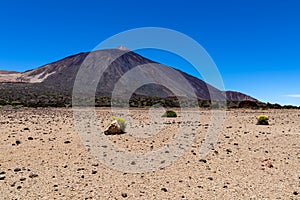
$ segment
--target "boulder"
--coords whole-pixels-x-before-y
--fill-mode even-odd
[[[104,130],[104,134],[107,135],[109,135],[122,134],[123,132],[117,120],[113,120],[108,127]]]

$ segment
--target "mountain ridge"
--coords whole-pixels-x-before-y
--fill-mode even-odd
[[[239,92],[227,91],[221,91],[200,79],[180,70],[169,67],[158,63],[126,49],[123,47],[120,49],[112,49],[100,50],[89,52],[81,52],[50,63],[34,69],[23,72],[15,72],[7,73],[3,70],[0,71],[0,93],[7,94],[7,88],[12,88],[13,86],[20,87],[25,84],[27,88],[32,88],[31,92],[36,94],[32,96],[47,95],[49,93],[57,95],[67,95],[69,100],[71,97],[74,83],[78,72],[83,63],[86,63],[91,56],[92,58],[88,66],[94,72],[98,72],[106,63],[110,63],[108,68],[104,72],[96,91],[96,97],[106,97],[111,96],[115,85],[126,73],[141,66],[146,65],[148,66],[139,71],[138,79],[140,75],[146,79],[150,76],[155,77],[159,75],[152,69],[157,69],[161,73],[165,74],[166,78],[173,83],[175,90],[181,92],[185,92],[184,81],[174,76],[166,77],[172,73],[178,73],[180,77],[184,77],[194,90],[197,97],[201,100],[214,100],[226,99],[228,101],[238,102],[245,101],[259,102],[258,100],[248,95]],[[135,91],[130,91],[139,96],[149,96],[163,98],[174,96],[172,92],[162,85],[153,83],[143,86]],[[9,100],[17,100],[21,97],[10,95]],[[5,95],[0,97],[2,99],[8,98]],[[46,91],[43,93],[41,88]],[[27,95],[23,93],[21,95]],[[116,59],[111,58],[116,57]],[[40,92],[35,92],[35,90]]]

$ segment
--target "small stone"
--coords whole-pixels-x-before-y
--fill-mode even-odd
[[[133,161],[132,160],[131,165],[136,165],[136,163],[137,162]]]
[[[2,171],[1,173],[0,171],[0,175],[6,174],[6,172]]]
[[[25,178],[20,178],[20,181],[25,181],[27,179]]]
[[[20,168],[16,168],[15,167],[14,172],[20,172],[22,170]]]
[[[4,180],[6,177],[4,175],[0,175],[0,180]]]
[[[96,170],[92,170],[92,174],[96,174],[98,172]]]
[[[19,191],[22,187],[23,186],[17,186],[17,188]]]
[[[166,192],[169,191],[165,188],[161,188],[162,191]]]
[[[200,159],[199,162],[206,163],[208,162],[204,159]]]
[[[267,161],[265,165],[265,166],[269,168],[273,168],[273,164],[269,161]]]
[[[38,177],[38,174],[30,173],[29,178],[34,178]]]
[[[17,140],[16,141],[15,143],[18,145],[21,144],[21,141]]]
[[[213,178],[211,177],[206,178],[209,180],[213,180]]]
[[[33,137],[28,137],[28,140],[33,140]]]
[[[231,153],[233,152],[229,149],[226,149],[227,154]]]
[[[29,128],[27,127],[22,130],[29,130]]]
[[[94,163],[94,164],[91,165],[95,167],[99,166],[99,164],[98,163]]]
[[[125,198],[128,196],[127,193],[122,193],[122,197]]]
[[[66,141],[63,143],[67,144],[72,143],[70,141]]]
[[[294,195],[298,195],[300,194],[296,191],[294,191],[293,193]]]

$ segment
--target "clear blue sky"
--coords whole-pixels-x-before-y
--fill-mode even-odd
[[[134,28],[151,26],[169,28],[184,33],[198,41],[209,53],[217,65],[222,76],[226,89],[238,91],[248,94],[263,101],[275,103],[300,105],[300,1],[296,0],[199,0],[170,1],[154,0],[148,1],[134,0],[117,0],[113,1],[105,0],[86,0],[82,1],[76,0],[69,1],[57,0],[28,0],[24,1],[18,0],[1,0],[0,5],[0,69],[22,71],[38,67],[47,63],[52,62],[72,54],[91,50],[100,42],[113,35],[126,30]],[[178,68],[189,73],[193,73],[189,66],[164,53],[145,51],[141,54],[147,57]]]

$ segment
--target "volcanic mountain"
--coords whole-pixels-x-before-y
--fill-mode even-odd
[[[238,92],[226,91],[221,91],[199,79],[179,70],[158,63],[144,57],[123,47],[118,49],[99,50],[91,52],[81,53],[67,57],[61,60],[24,72],[16,72],[0,71],[0,103],[16,101],[26,105],[41,104],[38,102],[48,105],[55,105],[59,102],[70,103],[72,97],[73,87],[76,80],[81,80],[81,85],[86,85],[79,90],[84,90],[89,86],[95,86],[95,96],[100,98],[111,96],[116,86],[120,87],[118,95],[133,95],[145,97],[167,98],[177,96],[194,96],[199,99],[208,101],[213,100],[224,100],[232,102],[239,102],[246,101],[257,102],[259,101],[247,95]],[[130,84],[137,82],[142,85],[138,86]]]

